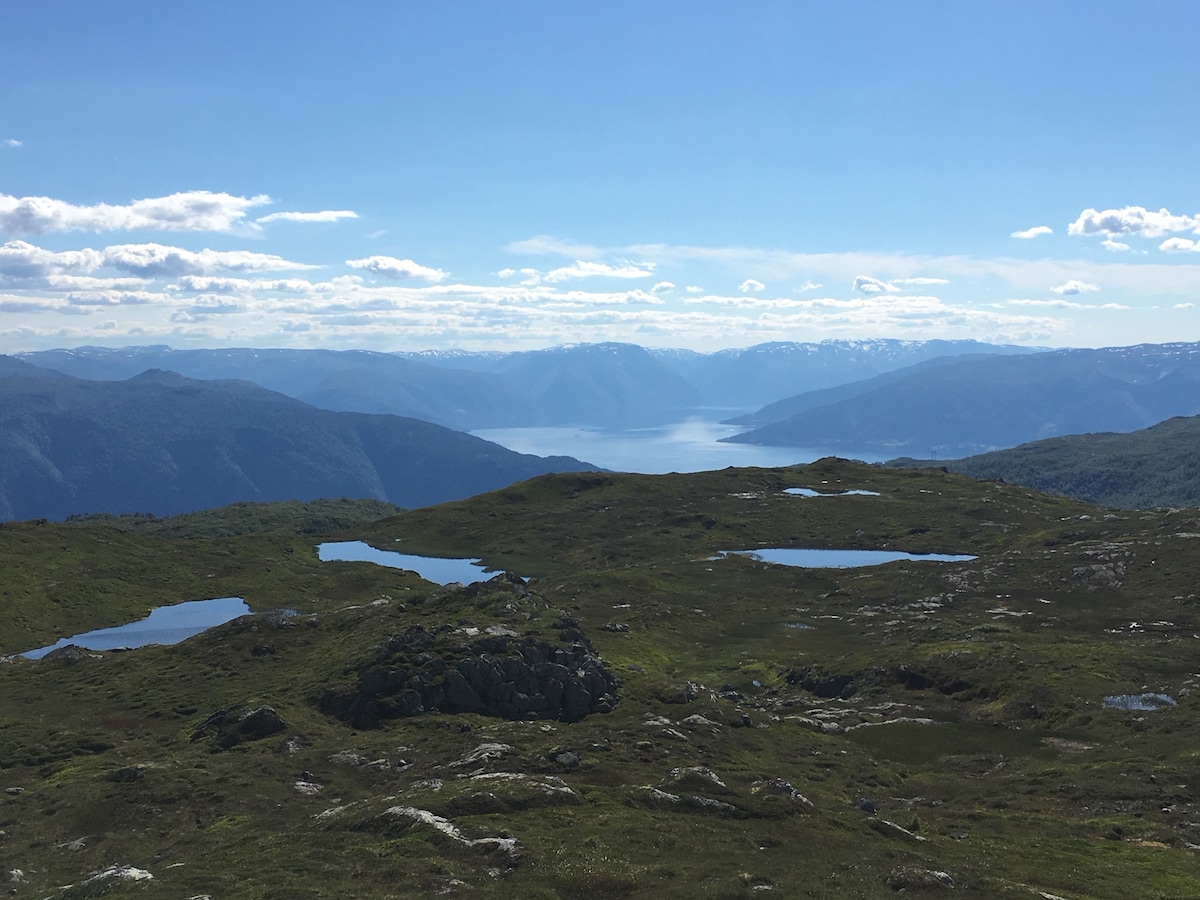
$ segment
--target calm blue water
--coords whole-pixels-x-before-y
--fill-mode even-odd
[[[567,455],[609,470],[647,474],[681,473],[716,470],[730,466],[745,467],[776,467],[808,462],[830,455],[853,456],[868,462],[882,461],[888,457],[811,448],[775,447],[718,443],[719,439],[736,434],[747,429],[701,419],[691,419],[666,426],[617,432],[575,427],[503,428],[476,430],[472,434],[518,452],[540,455]]]
[[[147,618],[120,626],[101,629],[61,639],[53,645],[25,652],[19,655],[32,659],[40,658],[50,651],[73,644],[92,650],[105,650],[142,647],[152,644],[175,644],[210,628],[249,613],[250,609],[244,600],[235,597],[190,601],[154,609]]]
[[[444,585],[456,582],[467,584],[488,579],[493,573],[486,572],[480,559],[465,559],[428,557],[376,549],[361,541],[329,542],[318,545],[319,558],[323,561],[367,561],[381,565],[415,572],[428,581]]]
[[[839,550],[776,548],[766,548],[754,550],[724,551],[719,556],[740,555],[764,562],[795,567],[814,568],[848,568],[872,566],[900,560],[948,562],[962,562],[974,560],[975,555],[915,554],[897,551],[873,550]]]
[[[856,489],[841,491],[825,492],[821,492],[802,487],[784,489],[784,493],[791,495],[806,497],[825,497],[848,496],[880,496],[879,492]]]

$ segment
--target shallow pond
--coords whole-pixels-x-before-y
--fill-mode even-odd
[[[1166,694],[1151,692],[1146,693],[1121,695],[1110,695],[1103,698],[1104,707],[1131,711],[1152,711],[1174,706],[1178,703]]]
[[[783,493],[791,495],[806,497],[826,497],[849,496],[880,496],[879,492],[866,490],[856,489],[840,491],[822,492],[803,487],[786,488]]]
[[[745,556],[758,561],[787,566],[809,568],[849,568],[873,566],[900,560],[942,562],[964,562],[976,559],[973,555],[917,554],[898,551],[878,550],[841,550],[781,548],[765,548],[753,550],[721,551],[719,558],[734,555]]]
[[[146,618],[120,626],[101,629],[60,639],[55,644],[18,654],[31,659],[37,659],[52,651],[71,644],[93,650],[107,650],[142,647],[153,644],[174,644],[250,612],[249,607],[242,598],[231,597],[192,601],[155,608]]]
[[[480,559],[429,557],[377,549],[362,541],[329,542],[318,545],[318,557],[323,561],[366,561],[381,565],[415,572],[428,581],[443,585],[457,582],[465,584],[486,580],[494,573],[484,568]]]

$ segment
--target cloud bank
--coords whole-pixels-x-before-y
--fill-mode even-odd
[[[45,196],[16,197],[0,193],[0,230],[9,234],[28,236],[59,232],[90,231],[94,232],[117,231],[229,232],[241,226],[256,230],[263,223],[278,221],[307,222],[326,222],[358,217],[353,211],[285,212],[273,213],[251,222],[247,218],[249,210],[271,203],[271,198],[264,194],[248,197],[198,190],[177,193],[162,197],[137,200],[125,205],[100,204],[78,205]]]
[[[446,279],[450,273],[443,270],[421,265],[410,259],[398,259],[394,257],[377,255],[369,257],[344,261],[347,266],[391,278],[424,280],[430,282],[440,282]]]

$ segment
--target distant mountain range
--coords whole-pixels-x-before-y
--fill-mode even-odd
[[[10,358],[0,357],[0,519],[60,518],[79,513],[149,513],[169,515],[247,500],[308,500],[324,497],[375,498],[411,508],[470,496],[543,473],[596,468],[569,457],[544,458],[516,453],[489,442],[413,418],[321,410],[245,381],[194,381],[174,373],[153,370],[125,381],[90,381],[49,373]]]
[[[938,461],[903,458],[892,460],[886,465],[910,468],[939,467],[980,479],[995,479],[1106,506],[1135,509],[1162,507],[1200,507],[1200,417],[1176,417],[1143,430],[1126,433],[1083,434],[1052,438],[962,459]]]
[[[200,379],[244,379],[328,410],[406,415],[461,430],[501,427],[567,425],[614,429],[673,423],[698,414],[712,418],[748,411],[789,395],[868,378],[932,358],[973,353],[1030,353],[1030,348],[998,346],[967,341],[873,341],[779,342],[708,354],[677,350],[651,350],[625,343],[579,344],[536,351],[384,353],[361,351],[251,349],[176,350],[163,346],[112,348],[87,347],[20,354],[23,361],[80,378],[122,381],[149,369],[163,369]]]
[[[926,457],[958,457],[1060,435],[1105,431],[1126,432],[1146,427],[1171,417],[1200,414],[1200,343],[1177,343],[1116,348],[1059,350],[1015,356],[966,356],[934,360],[864,381],[791,397],[732,422],[755,427],[728,440],[734,442],[889,453]]]

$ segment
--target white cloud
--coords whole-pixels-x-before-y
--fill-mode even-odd
[[[144,277],[175,277],[183,275],[200,275],[212,272],[242,272],[315,269],[320,267],[292,262],[275,255],[246,251],[217,251],[206,249],[198,252],[154,243],[109,246],[103,251],[104,265]]]
[[[650,289],[652,294],[657,294],[666,293],[674,291],[676,286],[674,283],[667,281],[662,281],[654,284]]]
[[[1073,279],[1061,284],[1050,288],[1050,292],[1062,296],[1072,296],[1092,292],[1099,291],[1101,286]]]
[[[700,286],[693,285],[689,285],[685,287],[685,291],[690,294],[700,294],[704,293],[704,288]]]
[[[104,204],[81,206],[47,197],[14,197],[0,193],[0,230],[15,234],[37,234],[68,231],[119,231],[140,230],[225,232],[245,223],[246,210],[272,202],[268,196],[241,197],[206,191],[189,191],[158,198],[138,200],[124,206]]]
[[[916,285],[920,286],[935,285],[942,285],[950,283],[948,279],[935,277],[908,277],[894,280],[894,284],[899,285]]]
[[[1102,241],[1102,246],[1111,251],[1116,252],[1128,251],[1131,248],[1129,244],[1116,240],[1111,237],[1106,237],[1104,241]]]
[[[1050,226],[1040,225],[1023,230],[1011,233],[1011,237],[1019,239],[1032,239],[1042,235],[1052,234],[1053,230]]]
[[[1150,238],[1160,237],[1171,233],[1196,229],[1200,234],[1200,216],[1174,215],[1164,208],[1156,212],[1135,206],[1128,206],[1122,209],[1111,209],[1100,211],[1090,208],[1083,211],[1075,221],[1069,225],[1068,233],[1072,235],[1133,235]]]
[[[801,293],[813,290],[819,289],[824,286],[820,283],[815,282],[811,280],[806,280],[805,282],[795,289],[794,289],[796,293]]]
[[[23,146],[23,142],[16,139],[11,138],[3,140],[3,143],[7,146],[11,148],[18,148]]]
[[[651,264],[615,266],[604,263],[585,260],[576,260],[573,265],[554,269],[544,275],[544,280],[552,283],[572,279],[591,277],[640,278],[652,276],[654,266]]]
[[[756,292],[760,292],[764,290],[766,286],[761,282],[757,280],[748,278],[739,285],[739,288],[742,293]]]
[[[854,278],[852,289],[865,294],[877,294],[881,293],[894,292],[898,290],[894,285],[885,281],[869,276],[859,275]]]
[[[279,293],[295,295],[307,295],[331,292],[338,289],[346,289],[362,282],[358,276],[347,276],[345,280],[335,279],[328,282],[312,282],[302,278],[280,279],[248,279],[244,278],[185,275],[172,284],[166,285],[166,290],[174,292],[207,292],[221,294]]]
[[[284,221],[306,223],[316,223],[331,222],[343,219],[351,219],[358,218],[358,214],[350,210],[329,210],[314,212],[279,212],[266,215],[255,220],[256,224],[265,224],[277,221]]]
[[[560,256],[577,259],[595,259],[605,254],[603,250],[592,245],[575,243],[551,236],[545,235],[538,235],[527,239],[510,243],[505,247],[507,251],[526,254]]]
[[[1189,309],[1194,308],[1194,304],[1190,302],[1175,304],[1174,309]]]
[[[418,279],[430,282],[441,282],[450,274],[444,270],[423,266],[410,259],[398,259],[393,257],[377,255],[357,260],[346,260],[346,265],[387,277],[403,279]]]
[[[71,271],[91,272],[103,265],[103,253],[90,249],[57,252],[46,250],[23,241],[11,241],[0,246],[0,277],[35,278],[58,272]]]
[[[163,295],[154,292],[142,291],[124,291],[109,288],[101,290],[79,291],[68,294],[65,299],[68,304],[78,307],[105,306],[144,305],[164,300]]]
[[[509,278],[517,274],[516,270],[512,268],[503,268],[496,273],[497,276],[501,278]]]
[[[1165,252],[1181,252],[1196,251],[1200,252],[1200,242],[1185,238],[1174,237],[1164,241],[1159,245],[1159,249]]]
[[[1053,300],[1035,299],[1012,299],[1005,301],[1005,305],[1013,306],[1040,307],[1068,310],[1129,310],[1128,306],[1116,303],[1111,303],[1098,305],[1088,304],[1062,299]]]

